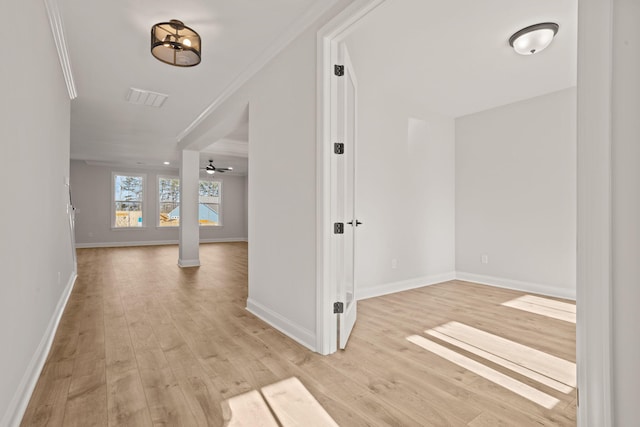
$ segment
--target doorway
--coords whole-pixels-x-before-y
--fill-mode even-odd
[[[319,117],[320,123],[318,135],[319,149],[322,154],[319,159],[319,170],[323,176],[319,180],[319,194],[323,202],[327,202],[330,198],[325,189],[330,187],[330,183],[326,178],[326,173],[330,171],[330,153],[326,151],[330,145],[328,117],[331,113],[325,101],[331,96],[329,84],[331,69],[335,60],[331,53],[331,49],[336,47],[339,43],[349,39],[351,35],[364,25],[363,17],[372,15],[379,8],[386,7],[391,4],[392,0],[385,1],[361,2],[347,10],[324,28],[320,33],[319,42],[319,59],[322,66],[319,72]],[[322,353],[329,353],[333,351],[331,342],[335,342],[330,332],[332,327],[331,317],[326,309],[336,297],[335,291],[331,290],[332,285],[324,280],[324,277],[331,277],[331,267],[324,262],[331,254],[331,248],[330,241],[331,237],[330,228],[331,224],[329,212],[321,208],[324,203],[320,203],[320,234],[324,241],[319,247],[319,279],[318,318],[319,332],[318,347]],[[380,60],[380,68],[386,68],[389,75],[401,80],[400,71],[403,67],[394,68],[398,65],[391,61],[391,66]],[[393,270],[403,265],[403,258],[388,257],[391,259],[383,259],[380,265],[390,263],[383,268]],[[483,253],[478,253],[477,262],[485,265],[491,263],[493,258]],[[453,277],[437,273],[420,276],[420,278],[439,278],[443,281]],[[572,295],[570,290],[561,290],[556,296],[575,297],[575,287]],[[496,284],[507,287],[517,285],[517,280]],[[532,291],[549,294],[549,289],[540,288]],[[418,286],[420,281],[413,283],[406,281],[405,286]],[[394,156],[394,151],[384,152],[387,158]],[[390,43],[398,49],[402,49],[406,46]],[[573,279],[575,284],[575,257],[572,269],[574,275]],[[366,161],[362,159],[360,170],[364,169]],[[573,93],[564,97],[575,98],[575,88]],[[456,268],[455,264],[451,271],[455,278]],[[575,37],[575,27],[568,27],[568,31],[573,31]],[[478,279],[480,275],[473,277],[468,277],[467,280]],[[383,291],[394,291],[393,287],[388,287]],[[362,295],[361,289],[356,287],[356,293]],[[399,175],[405,174],[405,170],[398,170]],[[429,56],[423,50],[420,55]],[[356,216],[361,216],[363,212],[356,212]],[[408,143],[407,151],[413,148]],[[383,25],[377,28],[385,28],[381,33],[387,30]],[[393,38],[386,33],[387,40]],[[366,211],[366,215],[373,215],[370,211]],[[576,176],[574,169],[573,174],[574,183]],[[575,249],[575,235],[572,242]],[[437,43],[445,43],[441,38]],[[375,296],[376,289],[370,296]],[[575,205],[573,217],[575,222]],[[385,184],[382,178],[381,187]],[[431,7],[439,7],[434,3]],[[433,122],[431,117],[428,124]],[[453,257],[455,263],[456,253]],[[513,54],[512,50],[507,54]],[[393,284],[402,282],[398,281]]]

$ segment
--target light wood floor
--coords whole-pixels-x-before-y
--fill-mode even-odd
[[[200,269],[179,269],[176,264],[178,254],[176,246],[86,249],[78,250],[79,276],[65,312],[48,359],[21,425],[134,426],[161,425],[221,425],[221,401],[295,375],[341,426],[573,426],[576,418],[575,389],[568,394],[553,390],[467,352],[456,351],[561,400],[551,411],[530,401],[407,341],[408,337],[453,320],[575,362],[575,324],[499,305],[524,294],[518,292],[455,281],[359,302],[358,320],[346,351],[329,356],[316,355],[276,331],[245,310],[247,294],[247,246],[242,243],[202,244]],[[456,348],[438,341],[442,346]]]

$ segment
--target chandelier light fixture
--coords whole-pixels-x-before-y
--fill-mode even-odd
[[[169,20],[171,21],[155,24],[151,30],[151,52],[154,57],[163,62],[172,65],[182,67],[191,67],[201,63],[201,39],[197,32],[186,26],[180,20]]]
[[[559,28],[558,24],[549,22],[532,25],[522,29],[513,34],[509,39],[509,43],[519,55],[531,55],[539,52],[545,49],[551,43]]]

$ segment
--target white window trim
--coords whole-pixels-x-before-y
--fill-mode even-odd
[[[136,230],[141,230],[146,229],[147,225],[148,198],[147,183],[147,175],[143,173],[127,172],[120,172],[112,171],[111,177],[110,220],[110,224],[111,230],[116,231],[123,230],[127,231]],[[143,191],[142,200],[142,225],[139,227],[116,227],[115,220],[116,222],[115,195],[115,176],[130,176],[142,178],[142,193]]]
[[[219,182],[220,192],[219,200],[218,225],[207,225],[199,224],[200,227],[207,228],[213,228],[211,227],[219,228],[223,227],[224,222],[223,215],[223,204],[224,202],[223,197],[224,189],[223,180],[219,179],[214,179],[200,178],[199,181]]]
[[[157,175],[156,186],[156,228],[161,229],[178,229],[180,225],[164,226],[160,226],[160,206],[161,202],[160,197],[160,179],[176,179],[180,182],[180,177],[175,175]],[[180,206],[181,202],[177,205]]]

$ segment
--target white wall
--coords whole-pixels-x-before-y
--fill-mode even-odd
[[[21,1],[3,4],[4,14],[11,17],[3,27],[3,37],[9,38],[28,29],[29,49],[12,49],[10,61],[2,61],[0,128],[2,132],[0,180],[3,184],[3,202],[0,214],[0,269],[2,275],[0,290],[0,407],[0,426],[18,425],[48,350],[48,343],[75,277],[67,208],[68,194],[64,180],[69,174],[70,107],[69,100],[43,1]]]
[[[90,165],[83,161],[72,160],[71,165],[71,183],[73,199],[76,210],[76,242],[79,247],[86,247],[137,244],[178,243],[178,227],[157,227],[158,210],[157,185],[158,176],[178,176],[177,170],[167,169],[150,169],[124,168]],[[111,225],[111,200],[112,172],[133,173],[141,173],[146,175],[145,199],[146,207],[146,225],[145,229],[125,230],[112,230]],[[200,227],[200,241],[212,241],[239,240],[248,238],[245,216],[246,202],[246,177],[223,174],[216,174],[214,179],[222,181],[222,227]]]
[[[207,132],[224,122],[230,112],[241,111],[249,105],[248,223],[249,255],[249,294],[247,304],[249,310],[310,349],[316,349],[316,72],[316,36],[319,28],[353,0],[338,0],[332,8],[299,36],[201,123],[183,142],[197,144],[199,138],[206,138]]]
[[[267,320],[310,348],[315,348],[316,262],[316,233],[315,210],[316,199],[315,150],[315,80],[316,72],[315,31],[307,31],[250,81],[249,140],[249,268],[249,297],[247,303],[249,310]]]
[[[456,119],[456,270],[460,278],[575,299],[576,242],[576,89],[572,88]],[[488,255],[488,264],[482,264],[482,255]]]
[[[359,55],[368,52],[361,46],[348,44],[358,82],[358,123],[356,216],[364,224],[358,227],[356,245],[356,297],[360,299],[408,289],[453,279],[455,266],[455,136],[453,119],[429,111],[422,105],[379,90],[380,84],[364,69],[358,68]]]
[[[638,328],[640,322],[640,242],[640,31],[637,24],[640,19],[640,4],[633,0],[614,0],[613,19],[614,24],[613,43],[612,135],[612,250],[613,354],[613,394],[615,426],[635,426],[640,418],[640,406],[637,398],[640,381],[640,334]]]

